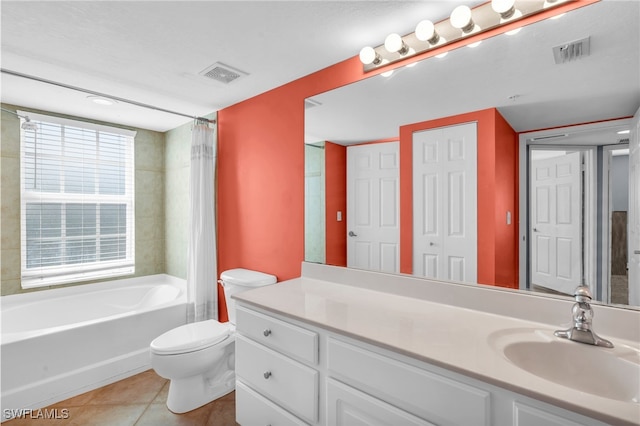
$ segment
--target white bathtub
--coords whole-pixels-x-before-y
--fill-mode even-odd
[[[147,276],[1,297],[1,397],[3,420],[11,410],[40,408],[76,395],[122,379],[150,368],[149,345],[153,339],[168,330],[186,323],[186,281],[166,275]]]

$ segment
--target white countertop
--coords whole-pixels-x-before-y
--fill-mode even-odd
[[[501,331],[508,329],[535,329],[552,337],[554,331],[562,327],[485,312],[371,289],[302,277],[234,295],[237,300],[347,336],[380,346],[425,362],[457,372],[515,392],[612,424],[640,424],[640,403],[627,403],[574,390],[531,374],[510,363],[492,344]],[[640,343],[602,335],[615,343],[617,350],[640,350]]]

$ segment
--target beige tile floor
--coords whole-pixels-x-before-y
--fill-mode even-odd
[[[60,417],[64,417],[63,413],[68,413],[67,419],[18,418],[5,422],[3,426],[19,426],[23,425],[46,426],[50,425],[73,426],[171,426],[175,425],[188,426],[235,426],[235,391],[194,411],[178,415],[170,412],[165,405],[168,392],[169,380],[159,377],[152,369],[144,372],[123,380],[52,405],[46,408]]]

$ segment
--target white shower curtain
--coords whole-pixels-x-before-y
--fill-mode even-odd
[[[215,213],[214,209],[215,191],[216,143],[217,133],[205,123],[197,122],[192,131],[190,174],[190,214],[187,277],[187,296],[188,300],[187,317],[188,322],[201,321],[209,319],[218,319],[217,300],[217,266]]]

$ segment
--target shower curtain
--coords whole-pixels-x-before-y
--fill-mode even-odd
[[[190,214],[187,277],[187,296],[188,300],[187,315],[187,322],[201,321],[209,319],[218,319],[217,304],[217,265],[215,215],[214,207],[215,191],[216,145],[217,134],[206,122],[197,121],[192,131],[190,174]]]

